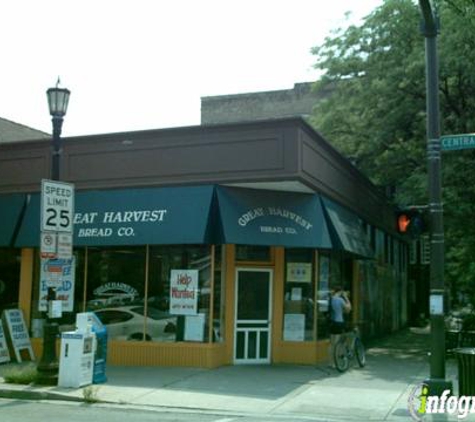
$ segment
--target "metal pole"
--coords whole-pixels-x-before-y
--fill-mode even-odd
[[[447,389],[452,390],[451,382],[445,380],[445,335],[444,312],[443,306],[445,290],[444,279],[444,238],[441,169],[440,129],[439,110],[437,38],[439,31],[438,19],[433,11],[429,0],[418,0],[423,15],[422,32],[425,37],[426,63],[427,123],[427,140],[429,201],[431,236],[431,258],[430,262],[431,340],[430,379],[425,381],[429,388],[430,394],[441,395]]]
[[[62,117],[55,116],[52,118],[53,130],[53,143],[52,160],[51,179],[58,181],[60,180],[60,167],[61,145],[61,138],[60,138],[62,127],[63,121]]]
[[[49,302],[56,299],[56,291],[52,288],[48,289],[47,303],[48,311],[47,309],[43,337],[43,351],[42,356],[37,368],[38,374],[38,382],[41,384],[56,385],[58,378],[59,364],[56,351],[56,341],[59,330],[58,323],[49,317]],[[58,181],[60,180],[60,168],[61,140],[60,138],[63,118],[55,116],[52,119],[53,127],[51,179]]]

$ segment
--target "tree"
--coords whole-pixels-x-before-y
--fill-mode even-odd
[[[425,58],[424,39],[419,30],[421,17],[418,5],[413,0],[385,0],[383,4],[366,17],[361,25],[336,29],[321,45],[314,48],[313,53],[316,57],[316,68],[322,71],[322,77],[315,85],[316,90],[332,90],[333,94],[320,102],[315,107],[311,122],[333,145],[345,155],[377,185],[396,187],[395,201],[399,204],[427,204],[426,113],[425,86]],[[475,73],[471,67],[475,60],[475,0],[444,0],[437,3],[441,24],[441,32],[438,38],[440,68],[439,72],[441,132],[447,134],[475,132]],[[470,171],[475,156],[473,151],[443,153],[443,187],[445,219],[447,278],[456,287],[475,291],[475,224],[471,222],[475,209],[475,173]]]

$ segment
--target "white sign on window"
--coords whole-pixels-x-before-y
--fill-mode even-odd
[[[170,314],[177,315],[193,315],[197,314],[198,308],[198,282],[199,270],[171,270],[170,285]]]
[[[184,341],[193,341],[202,342],[204,341],[205,327],[205,314],[198,314],[196,315],[189,315],[185,317],[185,322]]]
[[[284,341],[304,341],[305,337],[305,314],[285,314],[284,321]]]

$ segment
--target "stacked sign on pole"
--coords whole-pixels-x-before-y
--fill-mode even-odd
[[[40,312],[46,310],[48,289],[53,288],[57,294],[57,299],[62,301],[64,311],[72,311],[74,284],[74,262],[72,253],[73,241],[74,199],[74,185],[69,183],[47,180],[42,180],[41,201],[41,241],[40,245],[41,259],[41,276],[39,308]]]

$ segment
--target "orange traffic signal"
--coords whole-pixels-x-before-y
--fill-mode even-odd
[[[404,234],[408,234],[412,236],[418,236],[422,234],[426,229],[426,225],[424,213],[417,209],[410,209],[399,212],[397,216],[397,228],[398,232]]]
[[[407,213],[403,213],[398,216],[397,224],[398,226],[398,231],[401,233],[407,233],[411,223],[411,218]]]

